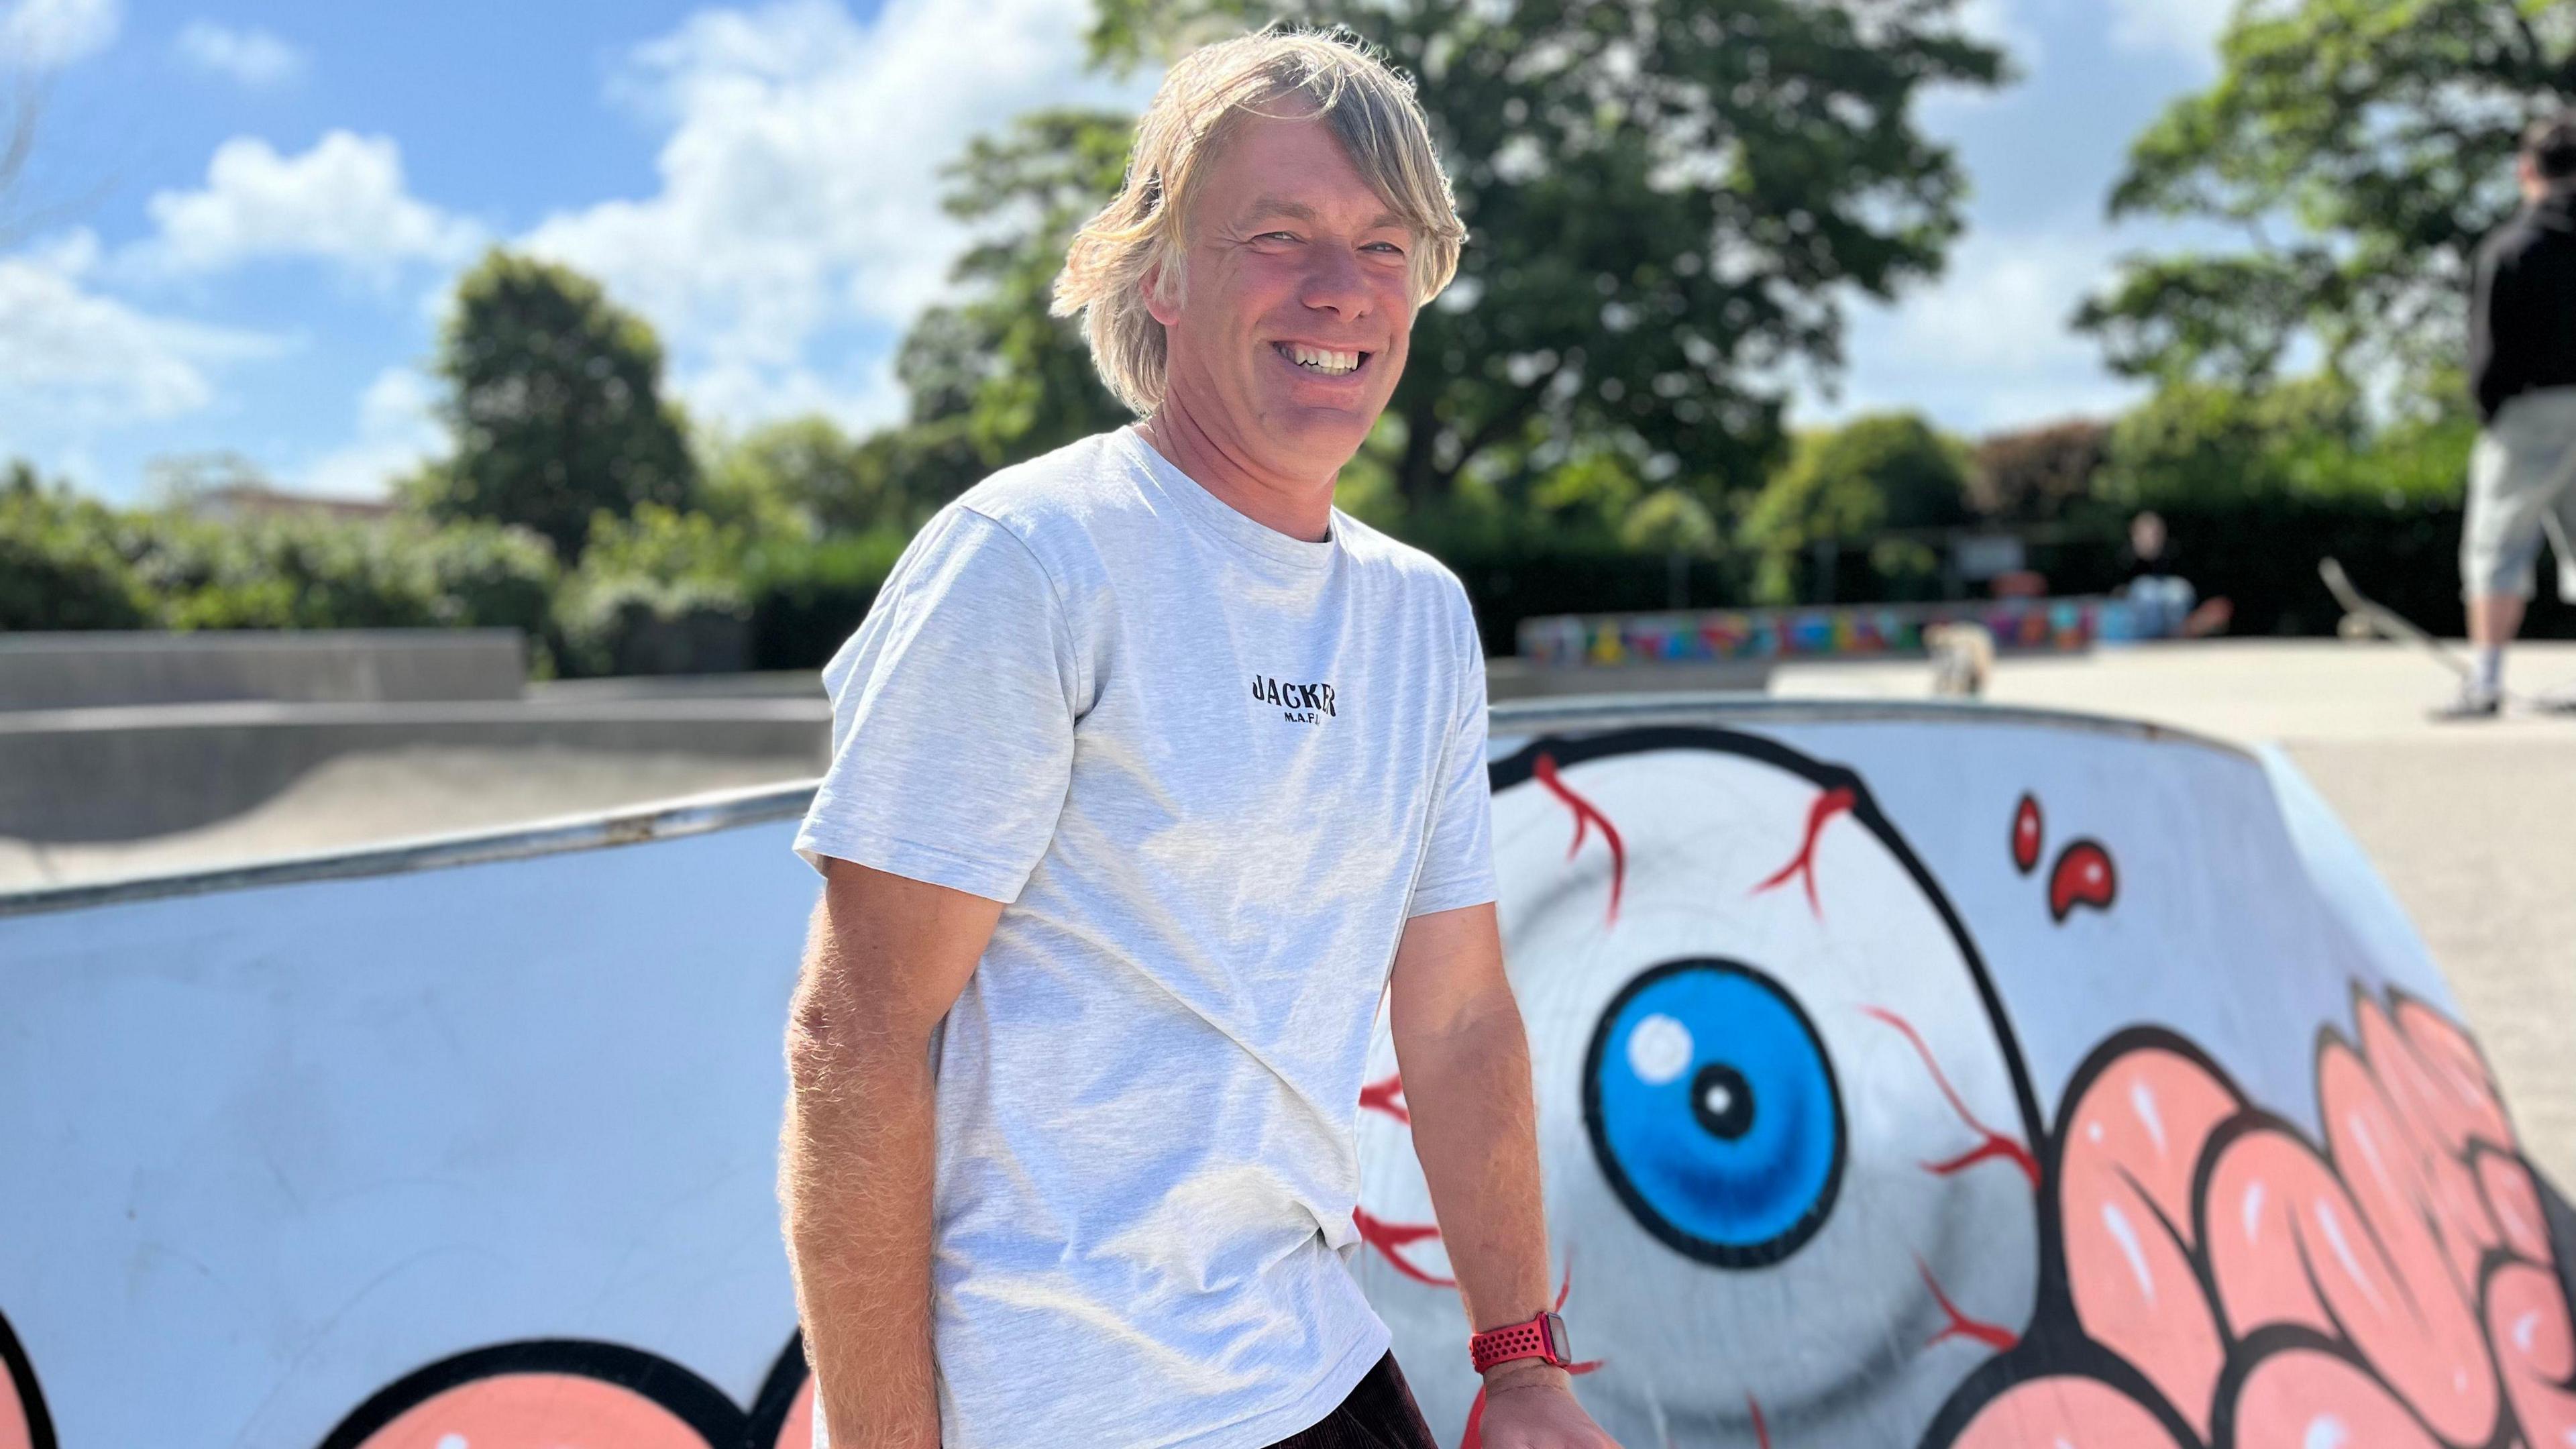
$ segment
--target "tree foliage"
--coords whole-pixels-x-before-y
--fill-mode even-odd
[[[910,399],[904,420],[851,443],[833,458],[809,448],[798,466],[817,484],[818,516],[829,529],[862,528],[920,518],[996,469],[1126,422],[1130,416],[1101,383],[1076,324],[1047,314],[1051,290],[1073,233],[1116,189],[1129,145],[1132,119],[1103,111],[1049,110],[1018,117],[999,135],[980,137],[946,171],[945,210],[976,228],[977,239],[952,270],[957,296],[923,311],[898,347],[894,371]]]
[[[896,372],[911,397],[911,421],[922,442],[951,437],[987,465],[1041,453],[1127,421],[1129,414],[1103,386],[1075,322],[1047,315],[1053,286],[1074,231],[1115,191],[1125,164],[1133,121],[1113,113],[1054,109],[1019,117],[1000,137],[978,137],[947,173],[953,185],[943,201],[949,213],[984,230],[982,238],[961,257],[951,276],[964,290],[963,300],[927,309],[900,348]]]
[[[1815,543],[1861,539],[1886,531],[1938,528],[1966,522],[1969,470],[1968,448],[1910,412],[1861,416],[1840,427],[1800,435],[1788,464],[1761,491],[1744,517],[1744,542],[1759,555],[1755,591],[1768,602],[1789,602],[1800,597],[1800,561]],[[1929,571],[1928,551],[1919,543],[1883,560],[1891,571],[1919,574]]]
[[[811,415],[762,424],[741,437],[715,440],[705,450],[699,499],[701,508],[718,521],[758,533],[807,535],[858,530],[907,520],[911,512],[898,480],[875,464],[864,447],[825,416]]]
[[[2217,510],[2291,501],[2363,501],[2398,505],[2456,501],[2476,425],[2464,404],[2374,419],[2356,387],[2335,373],[2317,373],[2258,386],[2185,380],[2169,384],[2118,420],[2109,431],[2099,493],[2121,507]]]
[[[2112,198],[2113,214],[2218,222],[2244,235],[2244,248],[2131,258],[2111,288],[2088,303],[2078,321],[2101,336],[2113,365],[2135,375],[2261,380],[2275,375],[2305,341],[2335,365],[2389,359],[2419,371],[2457,351],[2470,260],[2477,240],[2516,207],[2512,163],[2519,129],[2536,116],[2576,101],[2576,9],[2558,0],[2245,0],[2220,39],[2222,73],[2207,89],[2176,101],[2136,140]]]
[[[1446,500],[1469,470],[1501,461],[1544,469],[1583,447],[1619,447],[1660,483],[1712,495],[1753,481],[1778,448],[1785,373],[1801,364],[1829,371],[1840,362],[1843,296],[1884,295],[1935,272],[1961,223],[1962,176],[1950,152],[1915,127],[1913,104],[1927,86],[1996,84],[2002,57],[1957,29],[1954,0],[1642,0],[1612,7],[1562,0],[1424,6],[1387,0],[1300,0],[1284,9],[1247,0],[1107,0],[1093,36],[1095,56],[1112,67],[1169,59],[1171,48],[1274,18],[1345,26],[1414,75],[1471,233],[1456,285],[1417,321],[1409,363],[1370,459],[1410,503]],[[1036,298],[1059,256],[1029,250],[1002,269]],[[1087,152],[1094,204],[1116,177],[1105,144]],[[1003,150],[968,163],[1007,176]]]
[[[439,518],[478,518],[525,526],[547,538],[567,562],[578,556],[597,511],[623,516],[644,502],[685,506],[696,477],[680,416],[661,396],[662,351],[649,325],[609,300],[595,282],[568,268],[495,249],[458,282],[451,315],[444,325],[433,369],[450,389],[440,408],[455,444],[452,456],[429,466],[405,487],[414,502]]]
[[[221,521],[198,517],[178,506],[123,510],[42,482],[21,462],[0,471],[0,630],[123,628],[261,628],[516,627],[542,640],[559,575],[546,541],[523,529],[476,521],[438,526],[416,516],[353,520],[314,514],[276,514]]]
[[[14,459],[0,475],[0,632],[69,629],[120,629],[144,627],[150,603],[134,578],[129,564],[114,545],[114,514],[94,500],[78,498],[65,484],[46,485],[30,464]]]
[[[1968,485],[1970,506],[1981,516],[2002,522],[2042,522],[2058,520],[2089,496],[2105,458],[2109,430],[2106,424],[2088,419],[2072,420],[1988,436],[1976,444]]]

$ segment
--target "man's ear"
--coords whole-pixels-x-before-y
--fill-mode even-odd
[[[1139,283],[1148,313],[1158,322],[1168,328],[1177,324],[1180,309],[1164,296],[1162,282],[1165,263],[1158,259],[1144,272]]]

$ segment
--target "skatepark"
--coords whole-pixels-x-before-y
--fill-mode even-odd
[[[2246,745],[2283,748],[2355,834],[2442,964],[2505,1083],[2534,1155],[2559,1182],[2576,1181],[2576,1076],[2561,1065],[2576,1045],[2576,908],[2559,865],[2576,857],[2576,719],[2522,714],[2475,726],[2435,725],[2423,713],[2447,681],[2420,656],[2395,644],[2275,640],[2222,640],[2007,658],[1988,687],[1987,702],[2149,721]],[[58,888],[468,832],[810,777],[824,763],[829,711],[810,675],[519,686],[509,666],[486,663],[471,685],[425,682],[417,689],[483,694],[477,701],[267,701],[0,711],[0,751],[38,736],[92,751],[101,733],[338,734],[311,762],[267,766],[283,779],[223,815],[156,832],[56,831],[49,840],[0,830],[0,891]],[[1920,660],[1787,664],[1749,681],[1778,699],[1930,699],[1931,673]],[[1548,690],[1617,693],[1744,684],[1703,671],[1634,666],[1548,681]],[[2535,640],[2516,651],[2516,677],[2540,685],[2576,678],[2576,645]],[[1497,696],[1536,692],[1525,674],[1497,664]],[[62,781],[65,796],[97,801],[104,783],[77,773]]]
[[[2422,657],[2391,645],[2255,639],[2004,657],[1979,703],[1934,699],[1925,661],[1780,662],[1736,694],[1673,693],[1703,674],[1629,665],[1539,681],[1496,669],[1492,764],[1507,951],[1531,1026],[1549,1196],[1570,1304],[1592,1327],[1585,1403],[1629,1444],[2261,1444],[2341,1414],[2391,1443],[2553,1443],[2576,1423],[2564,1384],[2576,1103],[2564,1065],[2576,1003],[2563,865],[2576,841],[2576,725],[2541,715],[2435,728],[2420,711],[2445,681]],[[0,1283],[8,1449],[138,1441],[429,1449],[458,1442],[656,1449],[802,1445],[810,1411],[771,1197],[779,1028],[814,878],[785,848],[828,734],[826,707],[807,678],[466,689],[369,681],[260,687],[324,698],[65,703],[1,714],[0,746],[54,776],[3,801],[30,830],[0,855],[0,947],[19,973],[2,1142],[25,1174],[0,1223],[53,1249]],[[1349,1251],[1444,1444],[1474,1444],[1475,1383],[1439,1351],[1462,1330],[1382,1031],[1359,1122],[1363,1178]],[[1675,1127],[1671,1084],[1723,1078],[1806,1126],[1719,1139]],[[165,797],[226,760],[271,788],[192,807]],[[125,803],[117,831],[44,813],[79,789]],[[120,1386],[138,1375],[199,1406],[181,1433]],[[2576,646],[2521,651],[2519,679],[2576,675]],[[71,773],[82,732],[99,730],[120,779]]]

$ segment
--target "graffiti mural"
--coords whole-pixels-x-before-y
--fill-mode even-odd
[[[2315,1046],[2323,1143],[2253,1103],[2199,1050],[2172,1034],[2143,1028],[2106,1041],[2079,1074],[2051,1144],[2052,1249],[2043,1317],[2023,1346],[1965,1384],[1927,1442],[1967,1449],[2046,1443],[2127,1446],[2507,1445],[2546,1449],[2576,1444],[2576,1344],[2539,1193],[2479,1052],[2457,1026],[2419,1001],[2358,999],[2358,1041],[2330,1031]]]
[[[2038,1108],[1976,949],[1930,875],[1885,820],[1861,779],[1764,740],[1702,729],[1667,729],[1538,742],[1494,764],[1495,832],[1507,953],[1530,1032],[1552,1224],[1587,1373],[1582,1397],[1625,1444],[1914,1441],[1970,1371],[2017,1341],[2039,1288]],[[1363,1116],[1364,1208],[1381,1251],[1359,1267],[1435,1426],[1465,1425],[1476,1384],[1446,1364],[1466,1331],[1403,1123],[1380,1110]],[[1380,1067],[1395,1073],[1391,1045],[1380,1035]]]
[[[1579,1392],[1604,1426],[1631,1446],[1914,1444],[1936,1449],[2400,1445],[2576,1447],[2576,1347],[2537,1188],[2474,1044],[2440,1012],[2402,992],[2354,996],[2355,1038],[2290,1022],[2283,1051],[2314,1049],[2321,1141],[2252,1101],[2204,1051],[2173,1031],[2133,1026],[2104,1039],[2062,1087],[2049,1129],[2004,1003],[1958,913],[1856,775],[1763,738],[1707,729],[1663,728],[1533,741],[1493,765],[1506,956],[1530,1026],[1551,1220],[1580,1351]],[[1481,1404],[1453,1349],[1466,1330],[1410,1143],[1400,1074],[1383,1031],[1363,1111],[1362,1274],[1434,1423],[1474,1449]],[[2010,867],[2052,926],[2119,907],[2119,871],[2111,845],[2079,836],[2050,851],[2046,804],[2029,791],[1997,803]]]
[[[535,1341],[494,1346],[433,1364],[406,1377],[369,1399],[323,1440],[320,1449],[732,1449],[807,1449],[813,1438],[811,1386],[800,1343],[791,1339],[748,1414],[696,1374],[653,1354],[621,1345],[575,1341]]]

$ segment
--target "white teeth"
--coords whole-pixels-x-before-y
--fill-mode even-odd
[[[1288,348],[1292,361],[1316,371],[1335,375],[1347,373],[1356,369],[1360,360],[1359,353],[1314,348],[1300,344],[1291,344]]]

